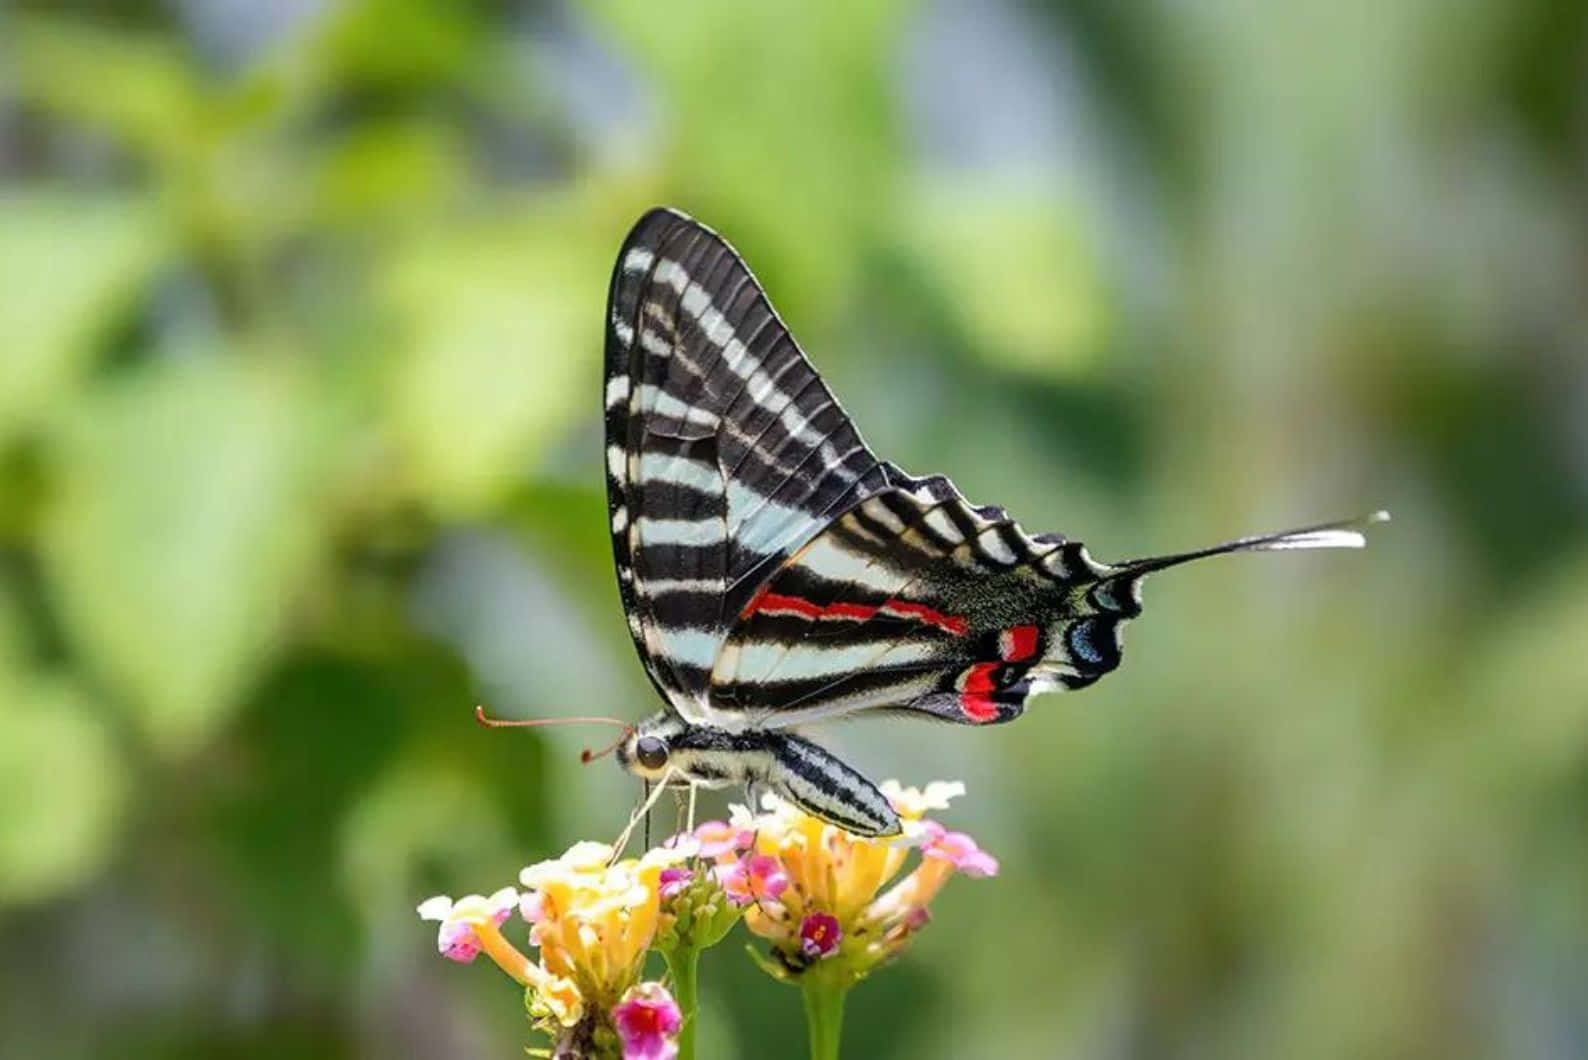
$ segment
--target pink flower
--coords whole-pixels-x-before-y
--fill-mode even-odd
[[[693,877],[693,872],[681,866],[673,866],[662,870],[659,877],[658,895],[664,901],[669,900],[684,890],[689,884]]]
[[[673,1060],[677,1053],[676,1035],[682,1026],[682,1014],[674,999],[659,982],[645,982],[630,988],[612,1012],[613,1023],[622,1042],[624,1060]]]
[[[837,952],[842,936],[842,931],[838,920],[832,914],[818,912],[807,915],[801,923],[799,935],[801,952],[810,959],[817,960],[828,957]]]
[[[999,870],[998,860],[980,849],[973,838],[963,832],[950,832],[935,821],[923,821],[923,828],[926,838],[922,845],[923,856],[947,860],[959,872],[972,877],[988,877],[996,875]]]
[[[422,903],[417,910],[422,919],[440,921],[438,932],[438,951],[449,959],[461,963],[471,963],[482,949],[481,931],[488,931],[494,936],[518,903],[517,891],[508,886],[487,897],[468,895],[454,902],[446,896],[436,896]]]
[[[753,833],[721,820],[703,822],[694,830],[694,838],[699,842],[699,856],[708,859],[715,859],[723,855],[736,853],[751,846]]]
[[[747,859],[747,870],[752,891],[758,898],[777,900],[789,886],[789,878],[778,859],[769,855],[753,855]]]
[[[776,901],[789,886],[789,878],[778,859],[769,855],[753,855],[730,862],[718,865],[714,871],[717,880],[731,902],[741,906],[760,901]]]
[[[931,917],[927,908],[923,906],[915,906],[907,909],[884,931],[883,940],[888,946],[898,947],[930,921]]]

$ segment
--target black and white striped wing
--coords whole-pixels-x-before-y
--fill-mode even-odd
[[[706,721],[709,677],[729,626],[779,564],[850,507],[889,485],[889,469],[877,460],[792,338],[742,259],[717,234],[678,212],[658,208],[638,221],[619,253],[609,292],[606,349],[605,415],[609,510],[620,589],[633,639],[650,676],[672,708],[688,720]]]
[[[713,707],[745,727],[778,728],[875,709],[904,710],[971,725],[1007,721],[1021,714],[1028,697],[1042,691],[1086,686],[1116,667],[1120,659],[1119,626],[1139,612],[1139,582],[1146,570],[1098,564],[1080,544],[1056,535],[1028,535],[999,508],[973,506],[942,476],[911,481],[866,498],[794,553],[743,607],[710,675]]]
[[[1028,535],[999,508],[971,506],[946,478],[909,479],[890,467],[896,486],[862,500],[790,556],[741,610],[721,649],[711,676],[710,700],[721,723],[731,727],[775,729],[878,709],[914,713],[963,724],[990,724],[1014,719],[1036,693],[1086,687],[1120,666],[1122,625],[1141,613],[1141,582],[1150,573],[1203,558],[1232,552],[1363,547],[1362,525],[1386,515],[1241,538],[1194,551],[1112,564],[1093,561],[1084,545],[1057,534]]]

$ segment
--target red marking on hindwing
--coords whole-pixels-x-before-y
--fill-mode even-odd
[[[933,625],[955,635],[964,635],[968,629],[968,623],[963,617],[947,615],[922,604],[907,601],[889,600],[882,605],[882,610],[901,617],[916,618],[928,624]]]
[[[758,610],[765,598],[769,595],[770,584],[762,586],[746,604],[740,613],[739,618],[743,621]]]
[[[859,604],[841,601],[823,605],[798,597],[774,593],[764,589],[749,602],[741,613],[741,620],[755,613],[778,615],[792,615],[813,620],[832,619],[866,621],[881,613],[895,617],[917,620],[955,635],[962,635],[969,629],[964,617],[948,615],[918,603],[889,599],[879,605]]]
[[[1001,657],[1006,661],[1013,662],[1023,661],[1036,653],[1038,641],[1038,628],[1034,625],[1022,625],[1009,628],[1000,633],[999,644]]]
[[[996,720],[999,712],[998,706],[989,694],[996,690],[994,675],[999,663],[978,663],[971,666],[963,678],[960,700],[961,709],[967,718],[977,723],[984,723]]]

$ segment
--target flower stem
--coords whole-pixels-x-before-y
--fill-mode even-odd
[[[811,969],[800,980],[808,1028],[810,1060],[837,1060],[840,1048],[844,1005],[848,987]]]
[[[693,946],[683,945],[663,951],[672,979],[672,994],[683,1016],[683,1021],[678,1034],[678,1060],[694,1060],[696,1035],[698,1020],[698,965],[700,950]]]

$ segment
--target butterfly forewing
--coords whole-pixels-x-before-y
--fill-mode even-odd
[[[606,364],[606,424],[609,507],[620,586],[633,638],[649,673],[672,707],[689,717],[704,712],[710,674],[728,627],[778,565],[849,507],[889,485],[888,475],[795,343],[741,258],[715,233],[674,211],[656,209],[640,220],[621,249],[609,293]]]

